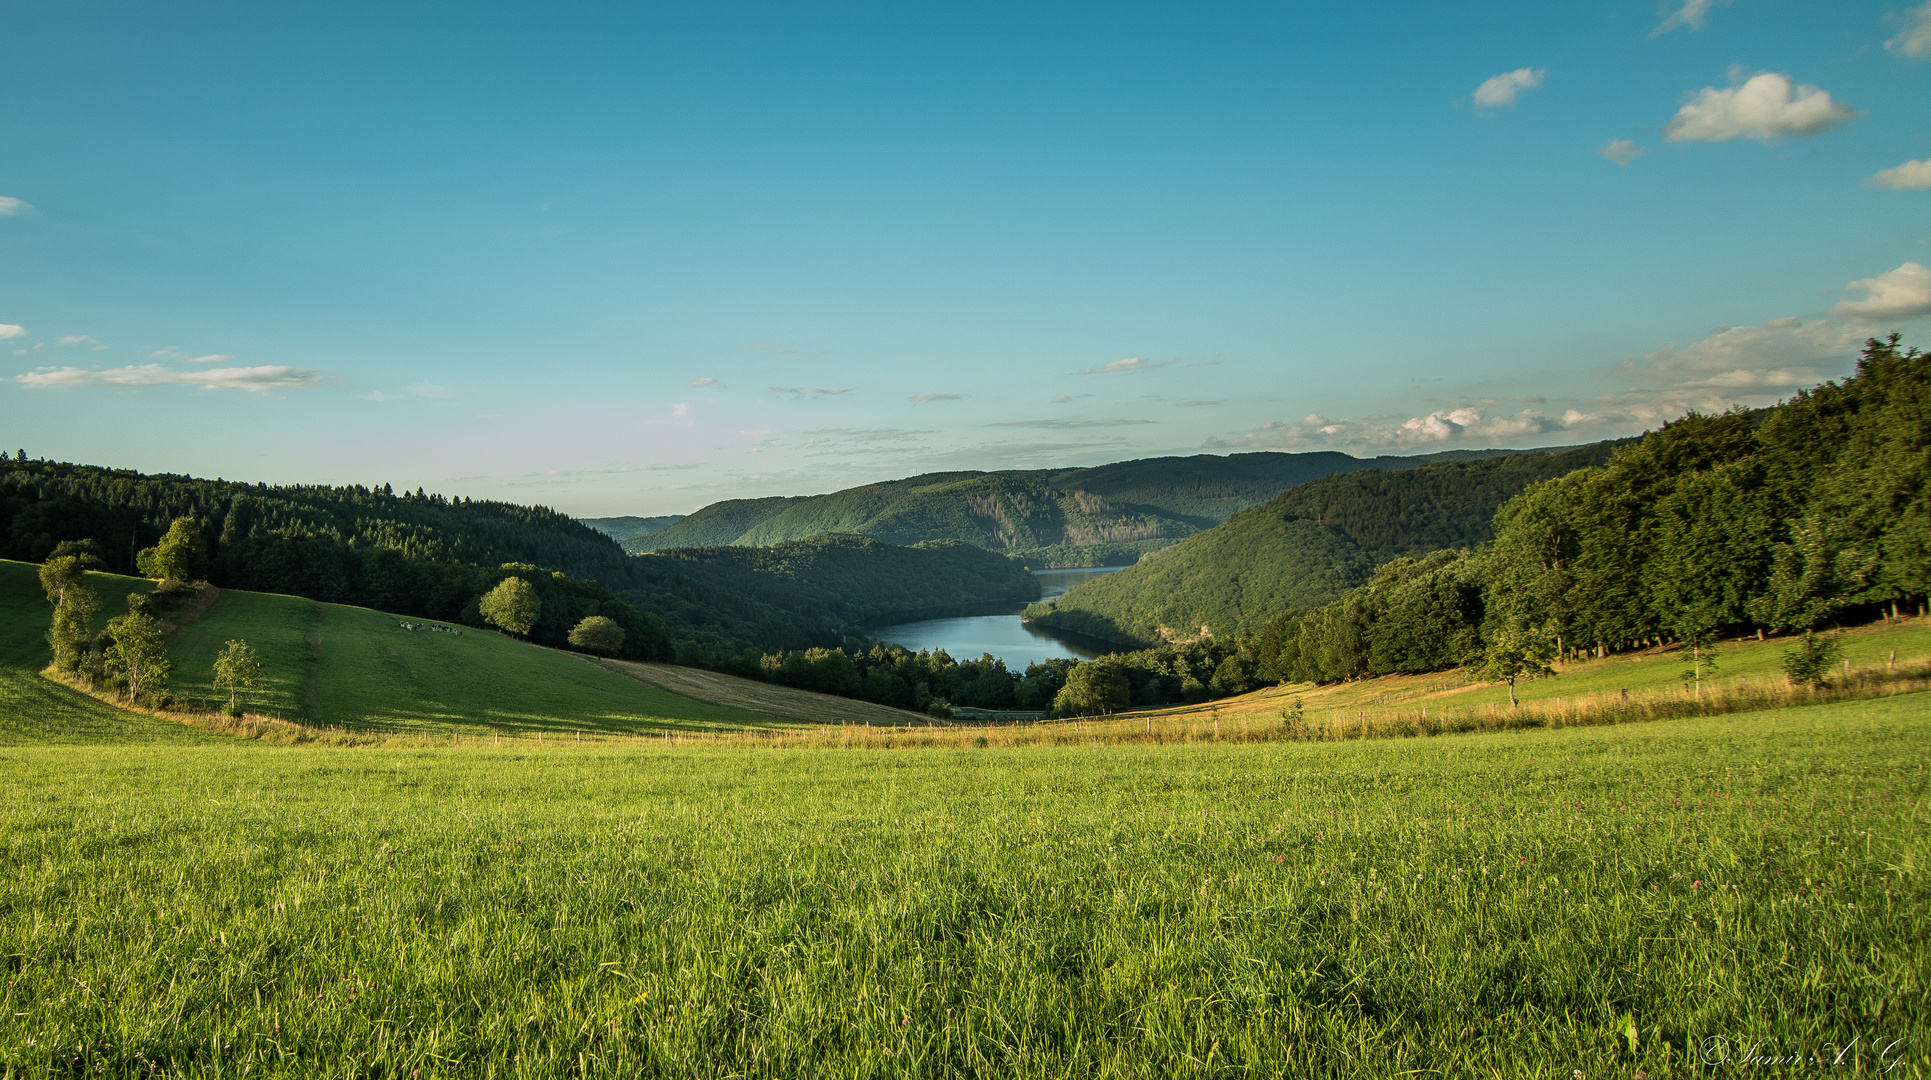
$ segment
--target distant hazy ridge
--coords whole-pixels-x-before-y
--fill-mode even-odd
[[[862,535],[898,546],[944,539],[1029,558],[1046,565],[1118,565],[1212,527],[1299,484],[1331,475],[1366,470],[1402,470],[1445,459],[1474,459],[1513,451],[1457,451],[1439,455],[1361,459],[1337,452],[1206,455],[1144,459],[1080,469],[934,473],[853,488],[824,495],[721,501],[665,526],[644,532],[604,528],[633,553],[685,547],[763,546],[830,534]]]

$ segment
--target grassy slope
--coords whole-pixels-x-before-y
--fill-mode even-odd
[[[0,561],[0,745],[31,743],[85,744],[95,743],[203,742],[218,738],[190,728],[115,709],[39,675],[51,657],[44,636],[49,624],[49,607],[37,579],[37,568],[30,565]],[[97,591],[119,611],[130,580],[90,574]]]
[[[238,744],[209,749],[0,750],[13,799],[0,800],[0,953],[11,954],[0,1056],[25,1074],[232,1074],[515,1075],[719,1076],[1572,1076],[1681,1076],[1687,1050],[1716,1035],[1778,1055],[1851,1044],[1860,1076],[1886,1071],[1877,1048],[1904,1037],[1905,1076],[1931,1066],[1924,978],[1931,965],[1931,844],[1921,828],[1931,716],[1922,696],[1675,723],[1326,745],[1171,745],[985,752],[655,751],[574,748],[348,752]]]
[[[1392,707],[1416,707],[1437,703],[1447,706],[1508,706],[1508,690],[1504,684],[1469,684],[1457,670],[1419,675],[1392,675],[1323,687],[1302,684],[1268,689],[1206,705],[1172,710],[1149,710],[1158,713],[1206,713],[1216,708],[1231,719],[1246,715],[1276,716],[1287,699],[1298,697],[1310,711]],[[1673,646],[1563,665],[1556,677],[1517,684],[1517,699],[1527,702],[1615,695],[1624,688],[1633,693],[1683,689],[1682,673],[1690,668],[1690,656]],[[1843,634],[1844,656],[1857,669],[1885,667],[1894,651],[1899,665],[1931,659],[1931,619],[1909,618],[1851,629]],[[1705,688],[1716,689],[1768,682],[1782,684],[1782,655],[1794,645],[1791,638],[1772,638],[1760,643],[1753,638],[1723,643],[1716,655],[1717,672],[1705,674]]]
[[[776,716],[689,699],[610,671],[571,654],[539,648],[489,632],[467,630],[464,635],[399,630],[395,615],[280,595],[227,590],[206,614],[172,634],[167,647],[177,663],[173,684],[179,696],[207,703],[222,697],[212,686],[212,662],[230,638],[246,639],[260,654],[270,685],[252,700],[250,709],[315,726],[340,726],[363,730],[464,733],[605,732],[728,730],[785,724]],[[8,635],[30,637],[44,630],[47,609],[31,564],[0,561],[0,584],[11,601],[5,621]],[[149,582],[106,575],[92,576],[109,615],[125,609],[119,598]],[[44,650],[25,662],[45,664]]]
[[[1528,484],[1606,460],[1614,444],[1602,443],[1554,453],[1528,453],[1477,460],[1457,460],[1397,471],[1354,471],[1306,483],[1117,573],[1088,581],[1027,613],[1046,625],[1126,644],[1157,644],[1162,626],[1188,637],[1204,623],[1220,636],[1253,631],[1276,613],[1326,604],[1367,579],[1375,566],[1397,555],[1478,544],[1492,536],[1491,522],[1498,507]]]

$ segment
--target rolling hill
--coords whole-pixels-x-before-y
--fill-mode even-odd
[[[206,611],[169,633],[167,648],[177,665],[171,687],[179,698],[205,705],[225,696],[212,685],[212,661],[230,639],[246,639],[259,653],[269,683],[248,708],[314,727],[445,734],[636,733],[741,730],[825,721],[838,715],[885,724],[922,723],[924,718],[885,707],[708,673],[714,701],[677,693],[585,656],[544,648],[488,631],[465,628],[462,634],[402,628],[396,615],[292,596],[224,589]],[[50,736],[77,741],[124,741],[129,738],[209,737],[201,732],[110,707],[43,677],[48,608],[33,564],[0,560],[0,700],[7,704],[0,741],[46,741]],[[97,624],[125,610],[125,595],[153,589],[150,580],[97,573],[88,578],[104,603]]]
[[[1606,461],[1617,443],[1604,443],[1556,452],[1521,453],[1475,460],[1445,461],[1400,471],[1352,471],[1298,486],[1213,528],[1118,572],[1082,584],[1054,600],[1028,608],[1027,617],[1044,625],[1124,644],[1149,645],[1168,637],[1190,638],[1204,626],[1217,636],[1250,632],[1279,611],[1322,605],[1365,581],[1377,565],[1397,556],[1473,545],[1490,538],[1495,510],[1529,484]]]
[[[1474,458],[1512,451],[1458,451],[1445,455],[1360,459],[1339,453],[1257,453],[1144,459],[1079,469],[933,473],[816,496],[722,501],[626,543],[627,550],[642,552],[681,547],[764,546],[829,534],[862,535],[900,546],[945,538],[1012,555],[1043,565],[1121,565],[1211,527],[1298,484],[1337,473],[1408,469],[1446,458]]]

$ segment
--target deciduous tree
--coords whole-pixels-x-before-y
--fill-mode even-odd
[[[509,576],[482,597],[478,607],[485,620],[513,634],[524,637],[536,622],[541,609],[540,597],[529,581],[517,576]]]
[[[593,615],[583,619],[568,633],[568,640],[572,645],[595,652],[613,655],[621,648],[624,640],[624,631],[616,621],[605,616]]]
[[[262,683],[262,668],[256,653],[245,640],[236,639],[227,641],[226,647],[213,664],[214,676],[213,683],[216,688],[228,690],[230,694],[229,715],[237,717],[241,715],[240,694],[256,688]]]

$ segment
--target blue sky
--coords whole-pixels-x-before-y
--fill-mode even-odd
[[[1931,4],[1673,0],[1669,4],[1307,5],[326,5],[57,4],[11,10],[0,79],[0,441],[36,456],[253,480],[378,483],[552,505],[580,515],[684,512],[720,498],[816,492],[925,471],[1071,465],[1169,453],[1336,449],[1362,455],[1573,443],[1640,431],[1686,409],[1763,404],[1849,369],[1861,338],[1892,329],[1931,345]]]

